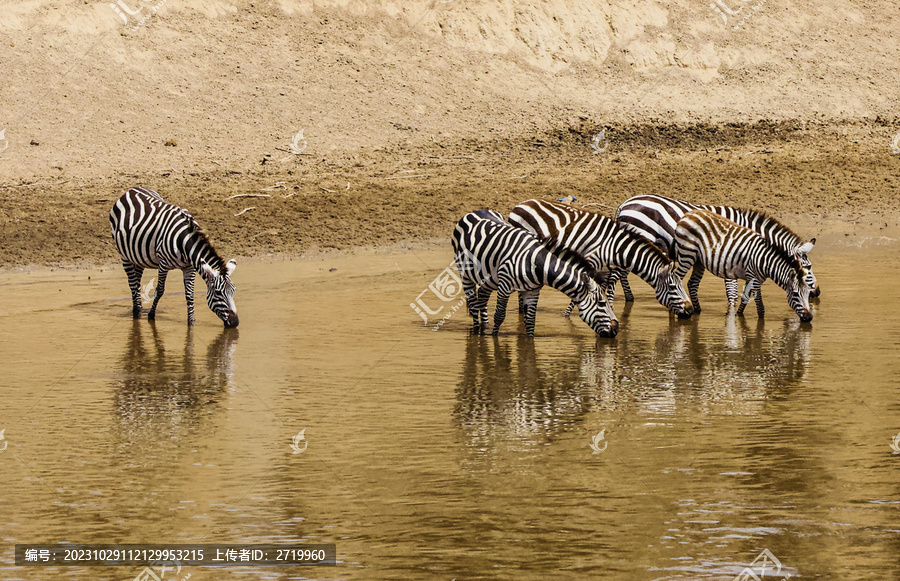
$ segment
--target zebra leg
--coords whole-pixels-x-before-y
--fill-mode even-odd
[[[521,315],[525,313],[525,305],[523,297],[521,292],[518,293],[518,313]]]
[[[189,267],[183,270],[183,274],[185,291],[185,296],[187,305],[188,317],[188,325],[193,325],[195,321],[194,312],[194,292],[195,269]]]
[[[158,277],[156,291],[154,300],[148,314],[148,320],[155,320],[155,314],[158,303],[163,295],[165,288],[165,284],[168,271],[161,267],[158,272]]]
[[[694,262],[694,264],[692,273],[688,283],[688,288],[693,308],[695,313],[700,313],[701,311],[698,294],[699,285],[705,269],[703,265],[700,261]]]
[[[741,297],[740,304],[736,312],[737,315],[742,316],[746,307],[750,299],[752,295],[753,297],[755,282],[751,279],[745,283],[744,291]]]
[[[495,307],[493,335],[498,335],[499,329],[505,319],[507,306],[510,293],[502,289],[498,289],[497,295],[497,299]]]
[[[525,304],[525,324],[526,332],[529,337],[534,337],[534,333],[536,317],[536,311],[540,289],[533,291],[528,291],[523,300]]]
[[[738,280],[734,279],[725,279],[726,296],[728,301],[729,307],[733,307],[737,303],[738,295]]]
[[[473,333],[477,333],[479,320],[478,310],[477,287],[465,278],[463,281],[463,288],[466,300],[468,311],[473,320]]]
[[[492,291],[480,287],[477,292],[478,321],[476,324],[477,331],[483,334],[486,330],[488,322],[487,307]]]
[[[627,274],[625,274],[620,279],[626,302],[634,302],[634,296],[631,289],[627,278]],[[611,282],[611,290],[614,291],[615,281]]]
[[[759,318],[763,318],[765,311],[761,291],[761,283],[757,283],[756,288],[755,303],[756,301],[757,313]]]
[[[575,301],[570,301],[570,302],[563,314],[563,317],[567,317],[566,318],[570,317],[571,313],[573,312],[574,308],[576,305]]]
[[[133,318],[138,319],[141,313],[141,279],[144,267],[122,260],[122,261],[128,280],[129,287],[131,291],[133,306]]]

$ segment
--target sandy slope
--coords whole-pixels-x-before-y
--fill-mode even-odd
[[[404,238],[389,227],[390,207],[356,216],[375,191],[390,191],[419,224],[452,218],[449,208],[485,200],[476,191],[485,187],[464,163],[474,156],[495,174],[517,174],[513,163],[540,164],[546,153],[522,152],[536,142],[555,151],[553,164],[528,166],[565,180],[566,166],[583,154],[590,160],[589,138],[604,127],[613,151],[631,152],[648,164],[647,151],[691,164],[691,151],[722,146],[730,123],[747,130],[735,143],[787,142],[780,164],[802,149],[812,157],[823,148],[849,157],[885,174],[876,189],[889,196],[894,190],[890,139],[897,132],[900,98],[898,16],[893,3],[820,0],[803,5],[761,0],[723,0],[721,7],[741,13],[724,19],[705,2],[503,1],[274,0],[246,2],[215,0],[120,0],[135,16],[117,14],[106,1],[28,0],[0,3],[0,194],[5,201],[0,217],[7,238],[56,219],[61,250],[47,255],[44,245],[23,252],[14,262],[97,255],[87,240],[106,236],[102,206],[121,188],[137,182],[169,193],[185,203],[206,205],[226,244],[246,245],[240,228],[258,222],[254,240],[265,240],[265,228],[284,232],[323,212],[316,197],[351,181],[366,191],[344,210],[327,213],[321,236],[304,230],[274,249],[302,249],[312,244],[341,245]],[[264,204],[240,217],[216,211],[224,194],[252,191],[286,181],[308,194],[291,213],[270,213]],[[436,182],[382,180],[436,159],[455,171]],[[380,216],[384,232],[333,240],[330,232]],[[415,199],[433,195],[441,204],[418,211]],[[702,185],[684,187],[687,196],[711,190]],[[754,125],[759,119],[790,122],[786,125]],[[59,215],[44,215],[47,205],[60,204]],[[635,173],[653,172],[637,162]],[[788,129],[795,121],[805,137]],[[433,234],[412,227],[412,236]],[[302,155],[291,155],[292,138]],[[826,191],[837,200],[846,192]]]

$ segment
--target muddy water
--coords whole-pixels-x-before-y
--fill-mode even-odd
[[[598,339],[579,319],[562,319],[566,298],[545,290],[532,341],[511,312],[499,337],[471,337],[463,310],[436,326],[456,301],[441,302],[425,290],[450,260],[447,250],[295,262],[243,262],[235,275],[241,327],[227,332],[201,302],[196,328],[188,331],[175,277],[155,323],[131,320],[124,275],[117,270],[0,274],[0,362],[4,371],[0,424],[7,448],[0,453],[0,579],[134,579],[140,568],[15,568],[12,546],[26,542],[109,543],[337,543],[339,565],[330,568],[184,569],[191,579],[421,579],[530,578],[733,579],[766,548],[781,562],[781,576],[888,579],[900,576],[900,455],[892,455],[891,439],[900,429],[898,339],[894,268],[900,258],[898,245],[855,248],[821,243],[813,258],[823,292],[812,325],[800,325],[777,286],[766,283],[767,318],[726,316],[722,281],[708,277],[700,288],[705,311],[690,322],[670,318],[638,280],[635,306],[615,305],[623,327],[615,339]],[[426,326],[410,305],[419,297],[438,313]],[[290,443],[302,429],[306,449],[295,455]]]

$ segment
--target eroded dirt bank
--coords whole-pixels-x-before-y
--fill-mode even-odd
[[[224,255],[250,256],[271,253],[300,253],[448,237],[455,221],[468,210],[487,206],[506,212],[518,202],[533,196],[577,196],[578,202],[609,213],[628,197],[642,193],[658,193],[698,201],[757,207],[771,212],[799,230],[814,230],[817,219],[847,220],[847,229],[896,225],[900,195],[900,156],[890,154],[888,124],[829,126],[763,122],[751,125],[607,127],[597,154],[590,141],[600,127],[577,127],[514,141],[435,143],[423,149],[375,149],[341,157],[294,156],[286,153],[261,159],[257,170],[243,171],[226,167],[212,173],[191,173],[173,170],[95,180],[44,178],[0,187],[0,239],[3,267],[112,262],[118,260],[108,227],[108,209],[125,188],[138,184],[157,190],[172,202],[189,208]]]

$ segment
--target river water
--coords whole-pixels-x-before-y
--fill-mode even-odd
[[[226,331],[198,296],[198,325],[188,330],[179,276],[171,277],[156,322],[132,321],[125,277],[119,268],[0,273],[0,357],[3,373],[0,455],[0,579],[135,579],[141,568],[46,568],[14,566],[15,543],[335,543],[339,561],[334,567],[188,567],[164,579],[535,579],[558,578],[663,579],[734,579],[765,550],[776,559],[766,576],[887,579],[900,577],[900,457],[890,446],[900,427],[896,276],[900,245],[821,243],[811,256],[823,291],[810,325],[801,325],[778,287],[765,284],[766,319],[759,321],[751,304],[744,319],[727,314],[722,281],[708,276],[701,287],[704,312],[689,321],[676,320],[654,301],[650,288],[634,278],[635,304],[615,303],[622,327],[616,339],[599,339],[577,317],[561,318],[568,299],[552,290],[543,292],[533,341],[511,311],[499,337],[473,337],[444,267],[450,263],[449,249],[284,261],[242,261],[235,275],[241,327]],[[418,298],[436,313],[425,323],[413,308]],[[290,446],[302,429],[301,454]]]

